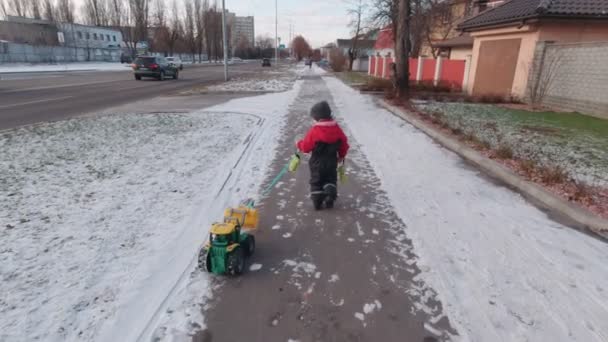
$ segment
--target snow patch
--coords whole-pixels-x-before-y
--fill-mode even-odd
[[[249,267],[250,272],[251,271],[256,271],[260,270],[263,266],[264,265],[257,263],[255,263],[253,264]]]
[[[289,238],[293,235],[292,234],[288,232],[286,233],[285,233],[281,236],[284,238]]]
[[[339,278],[338,274],[332,274],[329,279],[328,281],[331,283],[334,283],[340,280],[340,276]]]

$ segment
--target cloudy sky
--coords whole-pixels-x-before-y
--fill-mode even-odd
[[[338,38],[348,38],[350,29],[348,27],[349,19],[347,13],[348,3],[344,0],[278,0],[278,16],[279,20],[278,29],[282,42],[288,40],[290,21],[293,25],[295,34],[301,34],[310,42],[313,47],[319,47],[333,41]],[[227,9],[240,16],[253,15],[255,19],[256,36],[267,34],[274,38],[275,26],[275,0],[225,0]],[[221,5],[221,0],[217,2]]]

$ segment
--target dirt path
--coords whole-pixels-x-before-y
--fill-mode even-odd
[[[260,206],[261,214],[260,229],[256,236],[258,249],[250,262],[253,268],[238,278],[213,277],[215,290],[209,308],[205,313],[207,329],[195,336],[193,341],[301,341],[433,341],[446,340],[454,333],[433,290],[416,279],[419,271],[409,242],[403,233],[404,223],[398,219],[384,193],[378,190],[380,182],[359,150],[356,141],[351,141],[352,149],[348,159],[350,168],[348,184],[341,186],[339,199],[334,210],[314,212],[308,196],[308,164],[303,162],[297,174],[287,176]],[[324,99],[334,103],[321,77],[307,78],[298,99],[292,106],[282,145],[275,161],[274,169],[277,173],[294,151],[293,144],[296,137],[302,136],[311,123],[307,112],[313,103]]]

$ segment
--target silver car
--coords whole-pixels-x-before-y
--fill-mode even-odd
[[[180,69],[178,70],[183,70],[183,64],[180,58],[178,57],[167,57],[165,58],[167,62],[176,66]]]

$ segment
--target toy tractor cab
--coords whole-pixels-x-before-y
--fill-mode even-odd
[[[255,238],[249,231],[257,228],[258,220],[258,215],[256,210],[247,206],[240,206],[240,207],[226,209],[223,223],[214,223],[211,228],[208,242],[204,245],[199,254],[199,268],[215,274],[224,274],[237,275],[243,273],[245,266],[245,258],[250,256],[254,253],[255,247]]]

